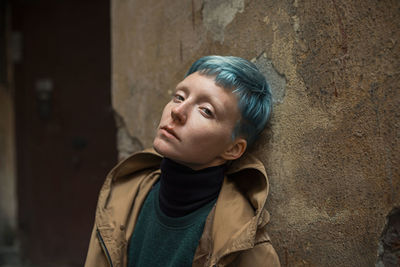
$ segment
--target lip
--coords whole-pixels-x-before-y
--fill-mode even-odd
[[[175,138],[180,141],[180,139],[173,129],[174,128],[172,128],[168,126],[164,126],[159,128],[162,130],[163,130],[165,136],[166,135],[167,137],[171,137],[170,136]]]

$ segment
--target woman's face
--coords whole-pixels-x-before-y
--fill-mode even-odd
[[[227,90],[215,84],[214,79],[196,72],[188,76],[181,82],[177,85],[176,90],[170,102],[165,106],[153,144],[156,151],[162,155],[194,169],[202,169],[207,167],[216,166],[224,163],[226,159],[223,154],[232,144],[232,132],[236,123],[240,116],[236,96],[229,90]]]

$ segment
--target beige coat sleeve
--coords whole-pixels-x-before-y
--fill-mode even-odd
[[[94,226],[92,232],[91,236],[87,255],[85,265],[83,266],[88,267],[106,267],[110,266],[105,255],[103,251],[99,240],[97,234],[96,226]]]
[[[257,245],[251,249],[242,253],[238,258],[234,266],[242,267],[246,267],[250,266],[255,267],[280,267],[280,262],[277,254],[275,250],[270,242],[264,242]]]

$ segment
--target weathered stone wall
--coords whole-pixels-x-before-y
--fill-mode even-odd
[[[379,245],[388,215],[394,208],[400,206],[400,84],[400,1],[315,1],[194,0],[190,1],[126,0],[113,0],[112,5],[112,83],[113,105],[118,117],[121,154],[151,145],[160,114],[172,91],[193,61],[202,56],[211,54],[234,55],[253,60],[271,81],[274,98],[274,113],[269,129],[264,132],[254,151],[266,165],[271,183],[271,192],[267,208],[272,213],[269,231],[283,266],[373,266],[378,260],[378,247],[381,254],[383,247]]]

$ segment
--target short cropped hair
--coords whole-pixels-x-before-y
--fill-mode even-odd
[[[254,64],[240,57],[226,56],[217,56],[216,55],[203,57],[194,62],[188,71],[185,76],[186,77],[195,72],[208,76],[214,77],[216,84],[226,89],[231,89],[234,94],[238,97],[238,107],[242,116],[236,124],[232,134],[233,139],[240,137],[245,138],[249,146],[252,145],[262,131],[269,120],[272,109],[272,100],[270,87],[267,82],[265,77]]]

